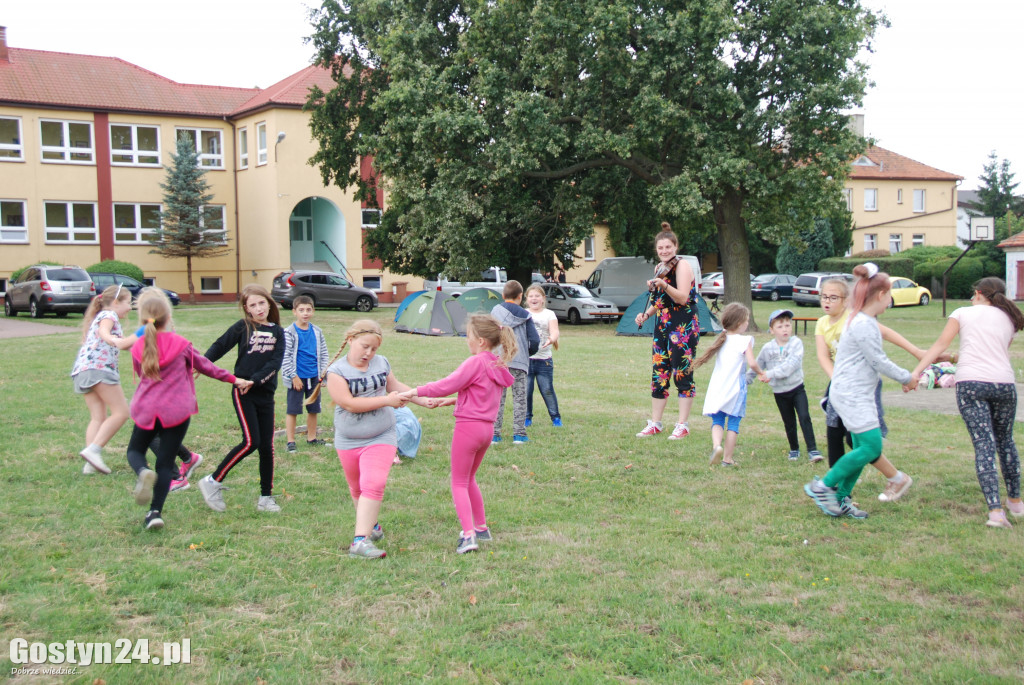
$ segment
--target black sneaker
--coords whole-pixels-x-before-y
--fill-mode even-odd
[[[286,450],[290,453],[293,453],[297,452],[296,442],[287,442]]]
[[[312,440],[307,440],[307,445],[312,446],[331,446],[331,443],[320,439],[314,439]]]
[[[146,530],[155,529],[161,529],[165,526],[159,510],[151,510],[146,514],[144,521],[144,526]]]

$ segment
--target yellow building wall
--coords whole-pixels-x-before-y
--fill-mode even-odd
[[[851,191],[851,207],[854,223],[852,252],[857,253],[865,250],[865,234],[877,235],[876,249],[890,249],[890,235],[901,235],[902,251],[913,247],[913,235],[923,235],[925,246],[943,246],[956,244],[956,209],[957,189],[955,183],[948,181],[932,181],[861,179],[847,179],[846,187]],[[863,206],[866,189],[877,189],[877,211],[866,211]],[[914,190],[925,190],[925,212],[913,212]],[[902,203],[897,200],[902,189]]]

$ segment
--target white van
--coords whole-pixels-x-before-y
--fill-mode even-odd
[[[482,287],[490,289],[502,294],[504,286],[508,279],[506,269],[502,267],[490,267],[479,274],[479,281],[475,273],[466,274],[466,282],[452,281],[439,275],[437,280],[424,280],[423,289],[428,290],[439,290],[457,297],[468,290]],[[533,272],[532,277],[532,283],[541,283],[545,281],[540,273]]]
[[[656,263],[643,257],[613,257],[604,259],[583,284],[598,297],[610,301],[624,312],[638,295],[647,292],[647,281],[653,278]],[[693,271],[699,294],[701,279],[701,273],[699,261],[695,256],[678,255],[689,264]]]

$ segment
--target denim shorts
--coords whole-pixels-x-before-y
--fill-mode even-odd
[[[302,390],[295,390],[292,386],[290,381],[287,385],[287,391],[286,398],[287,404],[286,415],[302,415],[304,406],[303,401],[311,395],[318,382],[319,378],[300,378],[303,386]],[[321,412],[321,408],[320,395],[316,400],[310,404],[305,406],[305,411],[310,414],[317,414]],[[326,389],[326,387],[321,387],[321,395]]]
[[[711,415],[712,423],[713,426],[721,426],[727,430],[739,434],[739,428],[742,417],[725,414],[727,413],[720,411]]]

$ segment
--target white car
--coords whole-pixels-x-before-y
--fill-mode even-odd
[[[617,306],[609,301],[594,297],[587,288],[581,285],[572,284],[544,283],[540,285],[544,289],[546,296],[546,307],[555,313],[557,319],[565,320],[574,325],[587,321],[605,320],[614,322],[620,315]]]
[[[720,296],[724,295],[724,274],[721,272],[713,272],[704,278],[702,282],[701,294],[705,297],[711,300],[717,299]],[[753,274],[749,274],[751,283],[755,278]]]

